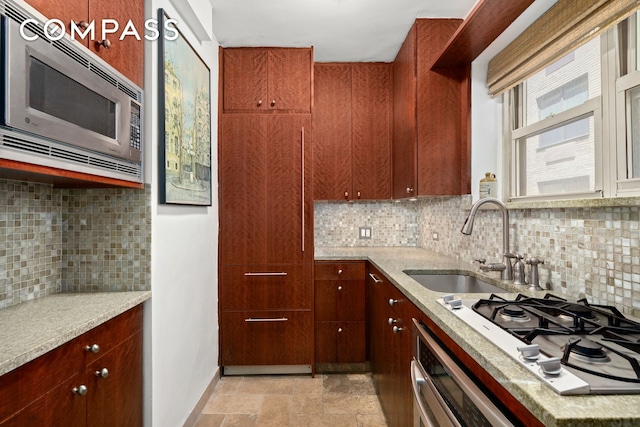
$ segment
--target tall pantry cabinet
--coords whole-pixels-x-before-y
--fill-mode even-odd
[[[289,372],[311,372],[313,363],[313,228],[311,120],[313,59],[311,48],[223,48],[220,52],[222,94],[219,137],[219,203],[220,209],[219,254],[220,363],[225,374]]]

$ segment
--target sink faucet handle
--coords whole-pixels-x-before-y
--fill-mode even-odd
[[[486,263],[486,259],[484,258],[477,258],[479,259],[474,259],[473,262],[474,263],[476,262],[480,264],[480,265],[484,265]]]
[[[540,258],[535,257],[525,258],[525,263],[531,266],[530,273],[530,290],[542,290],[539,284],[539,277],[538,264],[544,264],[544,260]]]

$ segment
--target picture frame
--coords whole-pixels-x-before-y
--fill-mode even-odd
[[[164,9],[158,9],[159,82],[158,86],[159,102],[158,120],[159,126],[159,203],[164,204],[212,206],[211,139],[211,100],[210,69],[189,43],[177,27],[171,23],[165,27],[169,18]]]

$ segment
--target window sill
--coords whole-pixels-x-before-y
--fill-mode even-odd
[[[538,209],[561,208],[589,208],[612,207],[636,207],[640,206],[640,197],[618,197],[616,198],[600,198],[578,199],[556,200],[550,200],[520,201],[506,202],[505,204],[509,210],[522,209]]]

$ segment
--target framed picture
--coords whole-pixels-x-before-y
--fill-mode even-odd
[[[211,149],[211,129],[210,70],[204,62],[175,26],[165,28],[165,23],[169,18],[163,9],[158,9],[159,47],[159,141],[159,203],[171,204],[210,206],[212,202]]]

